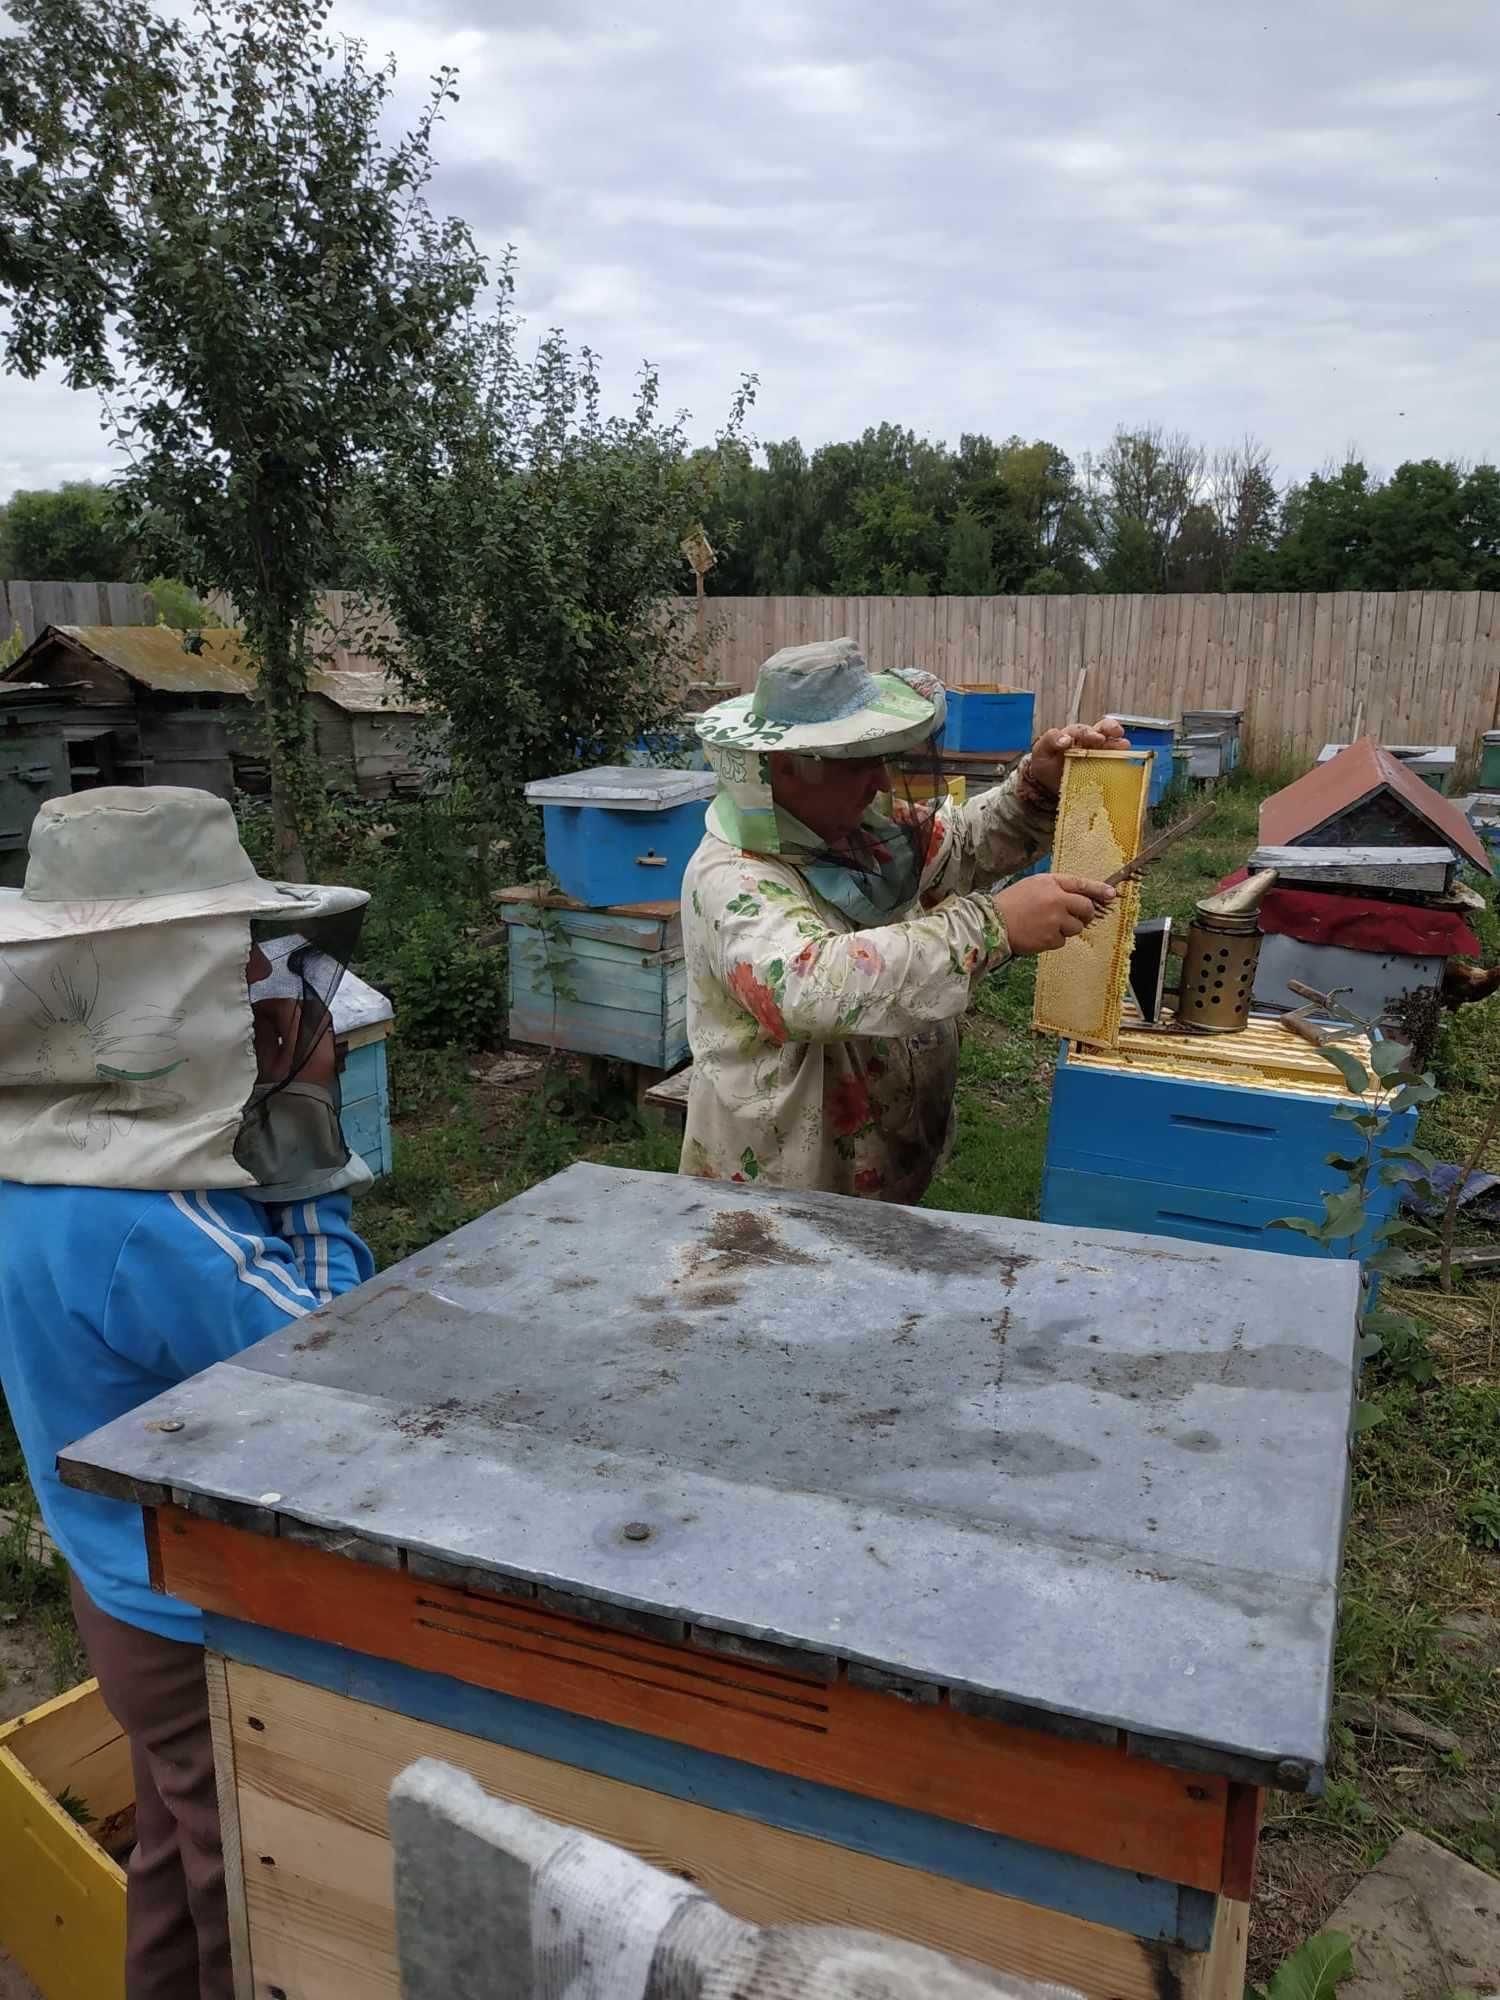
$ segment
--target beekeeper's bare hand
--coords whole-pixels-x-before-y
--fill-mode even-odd
[[[1116,900],[1117,891],[1108,885],[1072,875],[1046,874],[1027,878],[998,893],[993,900],[1004,925],[1012,954],[1028,955],[1060,948],[1068,939],[1078,935]]]
[[[1125,731],[1118,721],[1106,718],[1091,726],[1072,725],[1047,731],[1033,746],[1029,762],[1032,776],[1045,789],[1055,793],[1060,789],[1066,753],[1071,749],[1086,750],[1121,749],[1129,747]]]

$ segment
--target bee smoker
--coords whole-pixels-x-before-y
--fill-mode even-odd
[[[1200,900],[1186,938],[1175,1015],[1178,1025],[1203,1034],[1229,1034],[1247,1028],[1261,941],[1257,917],[1262,899],[1278,878],[1275,870],[1263,870],[1230,889]]]

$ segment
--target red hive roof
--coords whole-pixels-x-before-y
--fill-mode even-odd
[[[1431,826],[1440,843],[1459,852],[1489,874],[1494,871],[1483,843],[1463,813],[1452,802],[1428,786],[1401,761],[1371,738],[1366,736],[1261,803],[1259,825],[1260,843],[1264,846],[1293,845],[1387,787],[1416,815]]]

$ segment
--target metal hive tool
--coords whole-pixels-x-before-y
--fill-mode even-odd
[[[1078,1042],[1111,1047],[1117,1039],[1139,904],[1139,883],[1132,877],[1120,886],[1115,902],[1080,935],[1038,959],[1033,1027]],[[1149,752],[1120,751],[1070,751],[1065,762],[1052,856],[1053,872],[1076,874],[1102,882],[1131,862],[1141,849],[1152,758]]]

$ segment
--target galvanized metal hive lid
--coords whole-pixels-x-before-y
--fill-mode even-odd
[[[359,1029],[391,1022],[394,1017],[393,1005],[388,997],[347,970],[336,988],[330,1010],[333,1028],[337,1035],[344,1035]]]
[[[1111,712],[1110,719],[1117,721],[1127,727],[1146,728],[1162,731],[1175,731],[1177,725],[1175,719],[1170,717],[1156,717],[1118,712]]]
[[[173,1497],[271,1535],[285,1517],[418,1563],[427,1557],[682,1622],[683,1630],[750,1636],[945,1690],[960,1704],[1133,1739],[1147,1754],[1269,1780],[1287,1759],[1316,1778],[1324,1753],[1353,1379],[1354,1266],[577,1165],[323,1311],[137,1411],[64,1454],[68,1483],[155,1503]]]
[[[523,793],[528,801],[536,804],[608,808],[612,810],[665,810],[713,797],[718,781],[712,772],[676,770],[645,766],[604,767],[528,782]]]

